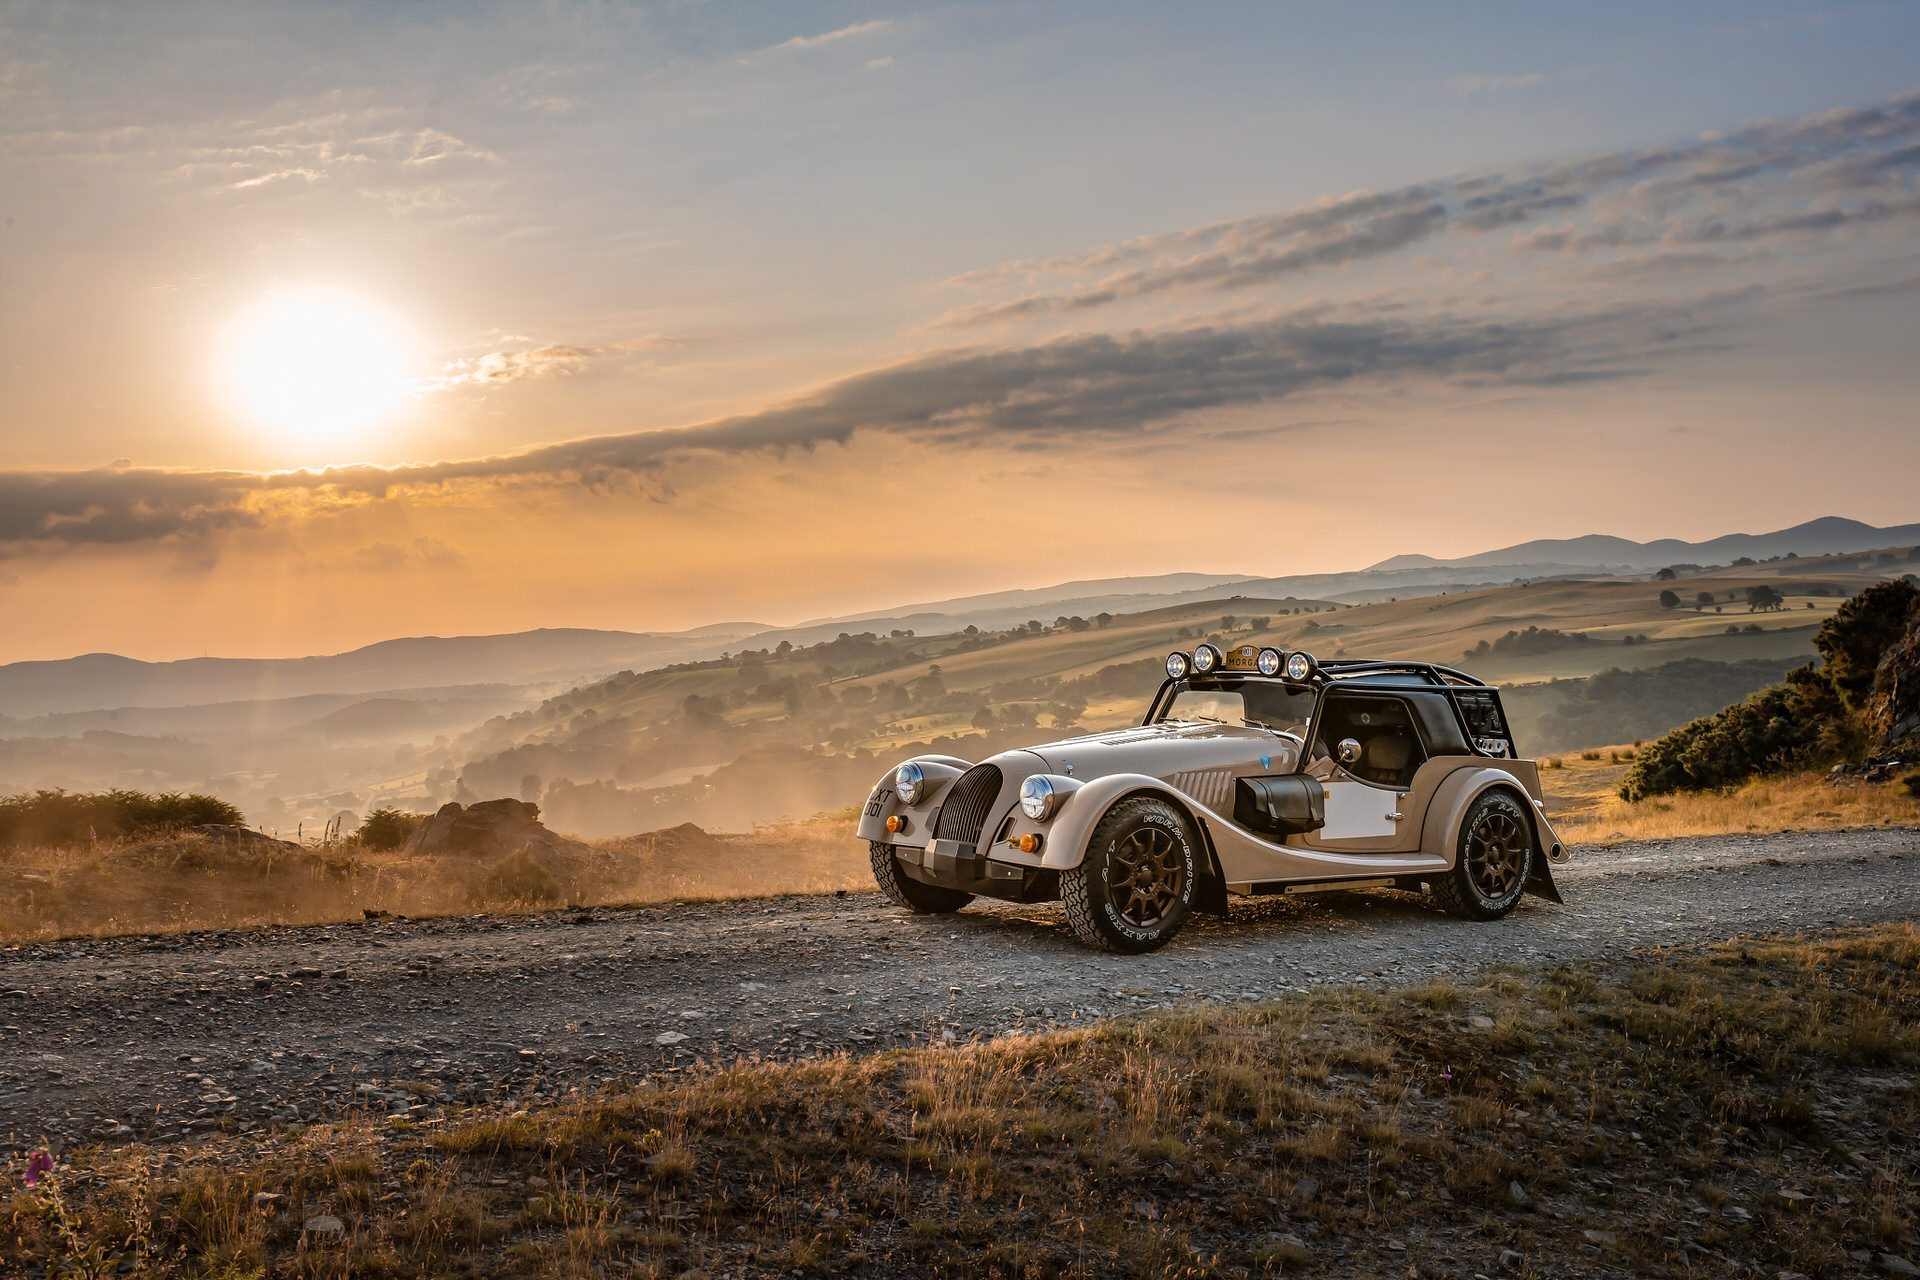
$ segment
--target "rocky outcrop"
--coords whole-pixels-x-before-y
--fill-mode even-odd
[[[1886,651],[1876,670],[1872,695],[1865,709],[1866,722],[1874,738],[1874,750],[1883,755],[1900,754],[1911,760],[1916,749],[1920,749],[1920,614],[1916,614],[1899,640]]]
[[[417,855],[465,855],[486,863],[526,850],[539,854],[585,854],[590,847],[550,831],[539,820],[539,806],[522,800],[501,798],[465,806],[454,802],[447,803],[418,827],[406,845],[406,852]]]
[[[296,853],[303,851],[303,846],[297,843],[276,839],[242,826],[222,824],[206,824],[188,828],[188,832],[206,837],[210,841],[223,847],[247,852]]]

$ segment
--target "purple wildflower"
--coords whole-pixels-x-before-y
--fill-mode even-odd
[[[52,1172],[54,1164],[51,1154],[43,1148],[32,1152],[28,1155],[24,1180],[24,1185],[29,1188],[37,1186],[42,1176]]]

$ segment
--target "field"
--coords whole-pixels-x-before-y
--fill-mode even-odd
[[[788,1063],[714,1063],[546,1106],[477,1108],[432,1124],[368,1117],[191,1147],[83,1149],[1,1204],[0,1265],[22,1273],[51,1264],[150,1275],[736,1276],[857,1271],[902,1275],[1203,1277],[1290,1274],[1851,1274],[1870,1266],[1902,1274],[1920,1252],[1913,1212],[1920,1105],[1910,1068],[1920,1047],[1920,934],[1909,924],[1827,936],[1734,942],[1616,962],[1505,969],[1403,989],[1336,989],[1229,1006],[1189,1005],[1063,1031],[934,1049]]]
[[[1407,657],[1456,665],[1508,687],[1531,753],[1591,744],[1576,734],[1592,724],[1651,737],[1770,682],[1789,666],[1812,659],[1811,637],[1845,598],[1878,578],[1849,558],[1823,571],[1783,576],[1773,567],[1732,570],[1676,581],[1688,600],[1704,592],[1718,603],[1662,607],[1664,584],[1642,580],[1549,581],[1345,607],[1324,601],[1231,598],[1101,619],[1057,619],[1003,632],[932,636],[860,634],[790,651],[757,651],[612,678],[491,722],[450,744],[447,755],[462,761],[421,776],[430,795],[517,795],[541,799],[555,828],[598,838],[687,822],[724,830],[842,807],[900,756],[933,748],[972,758],[1031,742],[1136,720],[1158,682],[1163,655],[1201,640],[1308,649],[1322,657]],[[1593,705],[1573,706],[1582,687],[1544,684],[1622,668],[1688,671],[1672,663],[1713,663],[1712,673],[1611,691],[1608,698],[1632,705],[1596,719]],[[1774,585],[1787,596],[1783,609],[1750,614],[1743,603],[1748,586]],[[1677,692],[1704,681],[1715,689],[1712,706],[1678,706]]]
[[[1840,829],[1920,823],[1920,799],[1899,782],[1833,785],[1820,773],[1795,773],[1762,778],[1722,791],[1676,794],[1628,804],[1615,793],[1636,748],[1630,745],[1575,752],[1542,760],[1542,780],[1551,820],[1569,845],[1574,846],[1704,835]]]

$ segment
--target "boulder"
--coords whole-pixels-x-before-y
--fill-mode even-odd
[[[225,848],[251,852],[302,852],[303,846],[297,843],[277,839],[242,826],[222,824],[206,824],[188,828],[190,832],[206,837],[212,842]]]
[[[448,802],[418,827],[406,845],[406,852],[417,855],[464,855],[488,862],[526,850],[539,854],[590,854],[590,847],[552,832],[540,822],[538,805],[517,799],[501,798],[464,806],[456,802]]]

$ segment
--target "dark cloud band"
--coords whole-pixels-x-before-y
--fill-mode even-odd
[[[1236,324],[1195,326],[1151,333],[1080,335],[1028,346],[942,351],[849,377],[783,405],[678,429],[583,439],[504,456],[390,468],[367,466],[275,473],[132,470],[0,474],[0,545],[13,549],[88,544],[122,545],[198,537],[259,526],[300,505],[358,501],[460,483],[530,481],[598,486],[659,469],[674,455],[695,452],[747,454],[846,442],[859,431],[1005,438],[1043,432],[1092,437],[1136,432],[1207,410],[1272,402],[1315,389],[1386,378],[1439,378],[1543,384],[1623,376],[1703,322],[1704,309],[1632,308],[1511,322],[1470,321],[1442,314],[1418,320],[1361,311],[1299,313]]]

